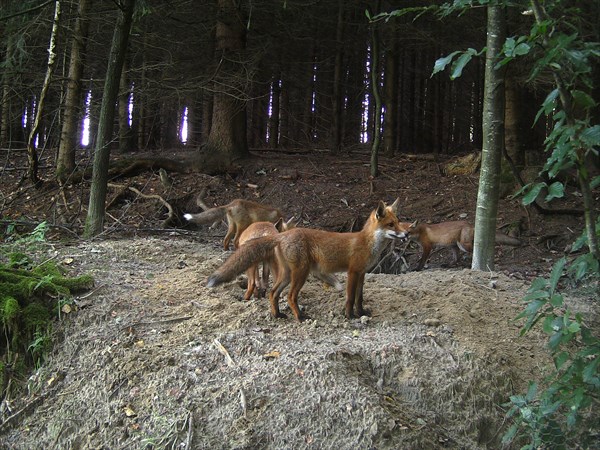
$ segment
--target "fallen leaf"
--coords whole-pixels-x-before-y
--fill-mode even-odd
[[[280,357],[280,352],[278,351],[271,351],[271,352],[264,354],[263,357],[268,360],[275,359]]]
[[[131,406],[128,405],[124,407],[124,409],[125,415],[128,417],[133,417],[137,416],[137,413],[133,410]]]

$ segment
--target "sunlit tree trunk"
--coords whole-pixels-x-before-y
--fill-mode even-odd
[[[272,96],[271,109],[271,114],[268,125],[269,129],[269,147],[274,149],[279,147],[280,119],[280,96],[281,92],[280,85],[280,74],[278,73],[272,78],[271,89]]]
[[[78,122],[81,118],[81,96],[82,90],[81,81],[83,73],[86,43],[89,26],[88,12],[93,0],[80,0],[72,38],[67,85],[64,107],[64,112],[60,144],[57,158],[56,179],[63,183],[75,169],[75,155],[78,137]]]
[[[29,134],[27,145],[28,163],[28,177],[33,184],[39,183],[38,170],[38,157],[35,145],[35,136],[39,129],[44,108],[46,96],[52,80],[52,77],[56,62],[56,42],[59,30],[59,25],[61,10],[61,4],[59,0],[56,0],[53,24],[48,50],[48,61],[45,78],[43,83],[42,88],[37,104],[36,113],[32,129]]]
[[[110,151],[110,145],[112,138],[116,103],[119,91],[120,80],[131,27],[135,0],[123,0],[114,31],[106,74],[97,136],[94,153],[92,180],[87,218],[83,237],[91,237],[99,234],[103,231]]]
[[[503,8],[499,6],[489,5],[487,9],[487,46],[485,76],[485,88],[482,129],[484,137],[475,222],[475,232],[472,265],[473,270],[494,270],[494,252],[500,178],[500,168],[502,151],[504,143],[504,70],[495,68],[505,39],[506,18]]]

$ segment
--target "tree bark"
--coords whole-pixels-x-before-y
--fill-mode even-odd
[[[371,52],[371,59],[370,63],[371,73],[371,87],[374,103],[374,124],[373,137],[370,162],[370,173],[373,178],[379,176],[378,161],[379,149],[381,142],[381,126],[382,104],[380,92],[379,54],[379,34],[377,29],[373,25],[372,29]],[[376,9],[379,11],[379,1]]]
[[[338,11],[335,42],[336,47],[335,54],[333,81],[332,104],[332,113],[330,139],[330,151],[335,154],[339,152],[341,148],[342,134],[342,108],[343,102],[341,84],[342,86],[343,56],[344,16],[344,6],[345,2],[342,0],[338,0]]]
[[[93,0],[79,0],[78,10],[72,38],[67,85],[64,107],[64,113],[60,144],[57,157],[56,178],[61,183],[66,181],[69,175],[73,173],[76,165],[75,156],[77,146],[78,130],[78,122],[81,118],[80,112],[82,87],[81,82],[84,66],[86,44],[89,26],[88,12]]]
[[[246,102],[250,80],[246,78],[246,72],[244,62],[246,43],[246,14],[235,0],[218,0],[218,6],[216,30],[216,54],[220,65],[219,70],[215,77],[215,91],[213,99],[213,110],[211,128],[205,150],[204,157],[210,160],[217,161],[225,167],[229,166],[234,161],[249,156],[247,141]]]
[[[135,0],[123,0],[119,13],[113,36],[106,75],[99,123],[94,155],[92,180],[87,218],[85,223],[84,236],[88,238],[99,234],[103,231],[110,151],[110,144],[112,140],[115,107],[117,100],[121,73],[125,57],[132,21]]]
[[[505,40],[506,26],[505,12],[501,6],[487,5],[487,50],[486,55],[484,109],[482,126],[484,139],[476,210],[474,244],[472,264],[472,270],[494,270],[494,256],[496,225],[500,181],[499,177],[502,151],[504,143],[504,70],[495,68]]]
[[[397,102],[398,94],[398,46],[395,34],[395,28],[388,24],[388,48],[385,54],[384,93],[385,112],[383,126],[383,153],[389,157],[393,157],[396,151],[397,143],[397,118],[398,106]]]
[[[48,50],[48,62],[45,77],[37,104],[36,113],[32,129],[29,134],[27,146],[28,160],[28,177],[34,185],[39,184],[38,169],[38,157],[35,145],[35,136],[39,129],[47,93],[49,89],[56,61],[56,42],[59,30],[59,26],[61,10],[61,4],[59,0],[55,0],[55,9],[53,23]]]

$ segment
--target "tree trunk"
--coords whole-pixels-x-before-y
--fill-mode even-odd
[[[504,73],[502,69],[495,69],[505,38],[506,22],[505,13],[502,7],[489,5],[487,9],[487,51],[486,56],[484,110],[482,128],[484,137],[476,212],[474,244],[472,264],[472,270],[494,270],[494,256],[496,225],[499,192],[501,155],[504,143]]]
[[[378,163],[379,148],[381,141],[381,126],[382,104],[380,93],[379,53],[379,34],[377,29],[373,25],[372,29],[371,54],[370,69],[371,67],[371,87],[374,103],[374,124],[373,137],[370,162],[370,173],[373,178],[379,176]],[[377,13],[379,10],[379,2],[377,2]]]
[[[135,0],[123,0],[113,35],[106,75],[97,136],[95,147],[92,178],[88,211],[85,226],[84,237],[91,237],[99,234],[103,231],[110,151],[110,144],[112,140],[115,107],[119,91],[119,85],[131,27]]]
[[[275,149],[279,147],[280,105],[280,96],[281,92],[280,85],[280,75],[278,74],[272,77],[271,90],[271,115],[269,118],[268,126],[269,132],[269,148]]]
[[[88,12],[93,0],[79,0],[78,10],[72,38],[67,85],[64,107],[64,112],[60,144],[57,157],[56,178],[60,183],[65,182],[75,169],[75,155],[78,142],[78,123],[81,118],[82,90],[81,82],[84,66],[86,44],[89,26]]]
[[[38,157],[35,145],[35,136],[39,129],[45,102],[46,96],[52,80],[52,76],[56,61],[56,41],[59,30],[59,25],[61,10],[61,4],[59,0],[56,0],[53,24],[48,50],[48,61],[46,73],[42,88],[37,104],[36,113],[33,126],[29,134],[27,146],[28,160],[28,177],[33,184],[38,184],[39,180],[38,175]]]
[[[128,67],[127,61],[125,61],[121,72],[118,99],[118,124],[119,153],[129,153],[132,149],[132,140],[131,135],[132,131],[129,116],[129,103],[131,91],[130,82],[127,71]]]
[[[205,157],[218,163],[224,167],[228,166],[234,161],[248,156],[246,110],[246,98],[250,81],[246,77],[246,72],[244,63],[246,44],[246,14],[235,0],[218,0],[218,6],[216,30],[216,49],[217,59],[220,63],[220,70],[215,76],[219,90],[215,90],[213,102],[212,124],[206,147]]]
[[[393,157],[396,151],[397,143],[397,119],[398,105],[397,101],[398,95],[398,45],[395,36],[395,28],[390,26],[388,29],[388,49],[385,54],[384,91],[384,95],[385,111],[383,127],[383,144],[384,154],[389,157]]]
[[[343,100],[341,92],[342,75],[343,67],[343,56],[344,16],[344,6],[345,2],[342,0],[338,0],[338,12],[335,41],[336,48],[335,53],[333,80],[332,105],[332,113],[330,139],[330,151],[335,154],[339,152],[341,148],[342,130],[342,110]]]

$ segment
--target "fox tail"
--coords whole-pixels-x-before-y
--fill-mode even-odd
[[[496,233],[496,236],[495,240],[497,244],[513,246],[520,246],[522,245],[522,241],[516,238],[507,235],[502,233]]]
[[[207,280],[207,287],[213,287],[232,280],[238,275],[254,264],[270,259],[274,255],[274,250],[278,243],[278,234],[271,236],[267,236],[250,240],[241,246],[226,260],[224,264],[215,271]]]
[[[184,218],[188,221],[197,224],[211,224],[217,222],[226,218],[226,208],[221,206],[219,207],[211,208],[203,212],[195,214],[188,213],[184,214]]]

